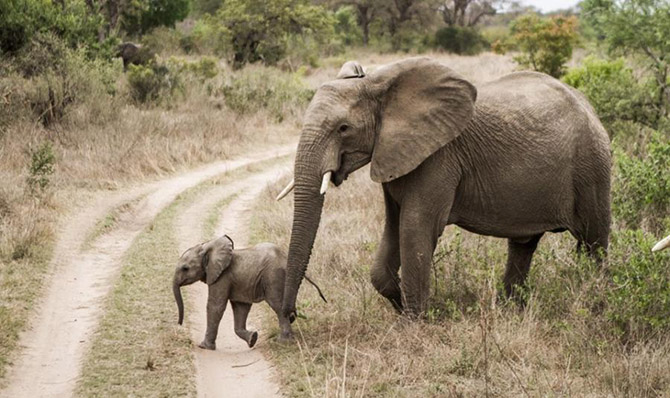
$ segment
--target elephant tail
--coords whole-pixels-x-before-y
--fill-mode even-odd
[[[321,290],[317,284],[313,281],[312,281],[306,274],[304,278],[311,284],[315,287],[322,300],[326,303],[327,303],[327,299],[324,296]]]

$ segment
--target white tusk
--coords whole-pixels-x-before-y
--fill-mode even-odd
[[[281,192],[276,198],[276,201],[279,201],[284,198],[287,194],[291,192],[295,186],[295,179],[292,179],[289,183]]]
[[[656,243],[652,249],[652,252],[654,252],[662,250],[670,246],[670,235],[660,241]]]
[[[327,171],[323,176],[323,178],[320,190],[320,194],[325,194],[328,188],[330,180],[332,175],[332,171]]]

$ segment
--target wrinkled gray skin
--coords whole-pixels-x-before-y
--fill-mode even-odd
[[[117,57],[122,57],[124,70],[125,72],[129,64],[140,65],[145,65],[154,59],[155,55],[153,51],[141,45],[130,42],[123,42],[117,48]]]
[[[276,245],[269,243],[262,243],[250,248],[234,250],[232,241],[227,235],[195,246],[187,250],[179,259],[173,281],[173,290],[179,311],[179,325],[183,320],[183,303],[180,287],[199,281],[207,283],[209,289],[207,307],[207,328],[204,340],[198,346],[202,348],[214,350],[220,322],[229,300],[232,305],[235,333],[251,347],[257,342],[258,332],[246,330],[246,320],[252,304],[265,300],[277,314],[281,330],[280,341],[293,338],[289,320],[282,315],[281,308],[285,280],[286,256]]]
[[[431,262],[438,238],[447,224],[455,224],[471,232],[508,239],[508,258],[504,280],[505,293],[510,296],[525,281],[536,246],[545,232],[569,231],[578,241],[579,246],[595,257],[607,249],[610,226],[610,178],[611,158],[608,136],[587,100],[575,90],[547,75],[531,72],[513,73],[476,88],[449,68],[428,58],[411,58],[387,65],[364,77],[349,63],[344,66],[339,79],[323,84],[317,91],[306,112],[295,161],[294,216],[288,256],[288,268],[282,313],[294,319],[296,296],[310,258],[324,200],[319,190],[324,173],[332,171],[331,182],[338,186],[354,171],[371,162],[370,177],[383,185],[386,218],[384,230],[371,271],[373,286],[396,307],[412,317],[425,312],[429,294]]]

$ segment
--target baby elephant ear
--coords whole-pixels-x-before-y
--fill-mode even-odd
[[[336,79],[361,78],[365,76],[365,72],[362,66],[356,61],[349,61],[344,63],[336,77]]]
[[[210,285],[214,284],[220,277],[224,270],[228,268],[231,262],[233,254],[233,246],[232,241],[226,235],[208,242],[203,245],[203,258],[202,256],[203,267],[206,272],[206,283]]]

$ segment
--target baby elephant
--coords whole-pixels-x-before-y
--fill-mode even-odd
[[[174,275],[173,290],[179,313],[179,325],[183,322],[184,310],[180,287],[199,281],[205,282],[208,286],[207,319],[207,328],[205,337],[198,347],[214,350],[220,321],[229,300],[232,304],[235,333],[251,347],[255,345],[259,333],[246,330],[246,320],[252,304],[265,300],[277,315],[281,331],[280,340],[293,338],[289,319],[282,314],[282,307],[287,257],[276,245],[269,243],[262,243],[250,248],[234,250],[234,244],[231,238],[225,235],[193,247],[184,252],[180,258]],[[320,289],[314,285],[323,299]]]

